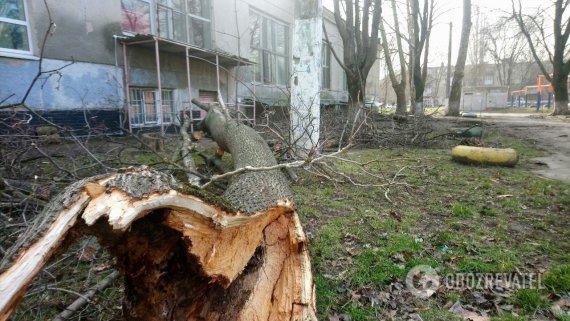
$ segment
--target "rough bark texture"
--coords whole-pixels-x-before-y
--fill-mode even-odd
[[[276,159],[269,147],[253,128],[230,118],[223,108],[217,103],[204,104],[196,100],[192,102],[209,112],[204,121],[207,131],[223,150],[229,152],[232,156],[234,170],[248,166],[255,167],[265,167],[277,165]],[[280,170],[271,170],[273,171],[248,172],[234,176],[224,195],[229,202],[240,210],[249,213],[268,208],[275,204],[276,200],[289,198],[293,195],[286,178]]]
[[[459,115],[462,87],[462,83],[464,75],[465,62],[466,62],[471,26],[471,0],[463,0],[463,19],[459,53],[456,64],[452,84],[448,105],[447,116],[457,116]]]
[[[316,320],[313,287],[307,244],[296,212],[290,200],[292,193],[281,172],[248,172],[234,177],[225,195],[229,201],[193,188],[185,188],[169,175],[144,168],[131,170],[104,177],[96,177],[75,183],[54,200],[38,218],[37,230],[29,231],[15,249],[2,262],[3,273],[0,278],[0,320],[8,320],[33,278],[57,251],[82,235],[95,235],[103,246],[116,258],[117,267],[125,279],[124,316],[129,320]],[[218,105],[201,105],[209,110],[205,123],[208,130],[221,147],[233,155],[235,168],[249,166],[269,166],[277,164],[267,145],[253,130],[230,119]]]

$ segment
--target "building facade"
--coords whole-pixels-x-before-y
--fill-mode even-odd
[[[190,101],[193,97],[206,101],[222,100],[232,108],[236,108],[252,120],[265,110],[273,108],[288,108],[292,53],[291,33],[294,20],[294,0],[133,0],[67,1],[47,0],[47,9],[43,1],[23,0],[0,0],[0,101],[2,105],[19,103],[34,79],[38,78],[26,99],[25,104],[46,119],[76,130],[98,126],[108,132],[133,131],[160,128],[164,130],[179,123],[183,112],[187,112],[196,120],[204,116]],[[345,74],[326,47],[322,55],[323,63],[320,72],[323,104],[330,105],[347,103]],[[325,10],[325,23],[331,45],[342,58],[342,44],[330,12]],[[372,80],[370,87],[376,86]]]

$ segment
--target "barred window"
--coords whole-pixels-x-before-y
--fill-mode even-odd
[[[158,103],[158,92],[156,89],[148,88],[130,88],[130,95],[131,119],[131,125],[139,126],[159,124],[159,114],[162,109],[163,115],[163,123],[172,123],[175,118],[175,112],[173,94],[173,90],[162,90],[162,108],[159,108]]]

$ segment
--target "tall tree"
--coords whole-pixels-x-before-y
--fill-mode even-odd
[[[515,84],[512,79],[515,66],[520,63],[529,61],[530,56],[524,35],[519,31],[517,26],[512,25],[517,23],[512,19],[508,17],[503,17],[482,30],[482,34],[487,43],[486,50],[490,58],[494,63],[497,73],[499,84],[502,86],[522,85],[520,81]]]
[[[401,38],[402,38],[399,25],[398,15],[396,1],[392,0],[391,5],[393,16],[394,28],[394,37],[397,45],[396,50],[398,54],[398,60],[400,68],[400,78],[397,77],[391,58],[391,54],[388,39],[384,25],[387,23],[383,20],[379,26],[382,39],[382,47],[383,49],[389,76],[392,86],[396,95],[396,114],[403,115],[406,113],[406,86],[407,80],[406,63]]]
[[[484,31],[487,27],[488,24],[486,16],[482,14],[479,5],[473,5],[474,12],[472,14],[474,22],[470,36],[470,41],[468,53],[468,60],[471,67],[469,71],[469,80],[475,84],[479,84],[483,82],[483,72],[487,50],[488,40],[485,36]]]
[[[531,50],[533,56],[540,68],[546,79],[551,82],[555,98],[555,102],[554,115],[566,115],[570,114],[568,106],[568,76],[570,72],[570,54],[569,56],[566,47],[570,34],[570,20],[566,11],[570,4],[570,0],[554,0],[554,15],[552,21],[553,33],[547,32],[544,27],[546,25],[540,19],[545,15],[523,15],[522,10],[523,6],[520,0],[515,4],[515,0],[511,0],[513,15],[526,39]],[[545,51],[552,66],[553,74],[548,73],[545,65],[539,54],[539,50]],[[536,34],[532,35],[530,30],[531,26],[537,27],[538,31]],[[551,50],[552,43],[554,43],[554,51]]]
[[[334,11],[335,21],[343,42],[343,58],[342,60],[331,46],[331,50],[335,58],[344,70],[346,74],[350,109],[353,111],[364,103],[366,82],[369,72],[377,58],[379,42],[378,34],[382,11],[381,4],[381,0],[334,0]],[[345,10],[341,12],[341,2]],[[325,31],[325,33],[328,42],[328,36]]]
[[[423,114],[423,97],[427,73],[427,69],[429,50],[429,41],[431,32],[433,25],[433,18],[435,5],[433,0],[424,0],[423,4],[420,8],[419,0],[410,0],[410,24],[411,28],[410,33],[410,63],[410,81],[413,81],[412,100],[412,106],[415,106],[414,114],[418,115]]]
[[[448,105],[448,109],[446,115],[451,116],[458,116],[462,89],[462,83],[464,76],[465,63],[466,61],[469,42],[469,38],[472,24],[471,19],[471,0],[463,0],[463,16],[461,37],[458,57],[456,63],[449,100]]]

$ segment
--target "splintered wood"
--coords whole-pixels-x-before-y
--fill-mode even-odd
[[[57,213],[42,213],[54,217],[29,246],[20,249],[9,268],[0,275],[0,320],[6,320],[11,316],[34,277],[61,246],[67,236],[96,235],[103,246],[116,258],[117,268],[125,278],[124,314],[126,319],[164,320],[316,320],[314,291],[306,240],[293,205],[288,199],[279,200],[273,208],[252,213],[228,212],[202,198],[184,193],[166,175],[144,169],[114,175],[87,182],[67,206],[57,209]]]

